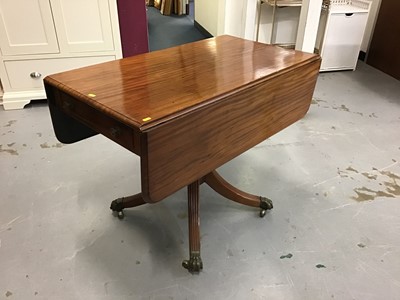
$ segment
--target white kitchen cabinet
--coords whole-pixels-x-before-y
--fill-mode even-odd
[[[49,0],[28,0],[24,1],[18,0],[0,0],[0,44],[2,55],[19,55],[41,53],[59,53],[56,32],[54,26]]]
[[[320,71],[349,70],[355,70],[364,33],[368,18],[370,7],[370,2],[363,0],[325,0],[322,10],[320,24],[318,32],[316,48],[318,49],[322,59]]]
[[[102,62],[118,59],[122,57],[121,45],[119,31],[117,5],[116,0],[0,0],[0,47],[1,51],[0,64],[0,77],[4,92],[3,97],[3,109],[15,109],[22,108],[32,100],[46,98],[43,85],[43,78],[47,75]]]
[[[114,47],[112,31],[112,26],[108,1],[96,0],[51,0],[54,19],[58,34],[62,33],[58,39],[60,46],[72,53],[79,52],[108,51],[112,51]]]

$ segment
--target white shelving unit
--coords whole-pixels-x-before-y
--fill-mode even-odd
[[[321,18],[317,37],[316,46],[322,58],[321,68],[320,71],[351,70],[355,70],[361,45],[365,30],[371,5],[370,1],[362,0],[324,0],[321,14]]]
[[[276,21],[276,12],[277,8],[282,7],[298,7],[302,5],[302,0],[260,0],[260,4],[258,17],[257,30],[256,39],[258,42],[260,24],[261,14],[261,5],[265,4],[270,6],[272,7],[272,11],[271,30],[270,39],[269,43],[272,44],[276,44],[276,37],[275,33]]]

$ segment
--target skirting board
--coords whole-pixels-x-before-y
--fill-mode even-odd
[[[195,20],[194,21],[194,27],[200,31],[206,38],[210,38],[214,36],[213,35],[209,33],[206,29]]]
[[[5,92],[2,97],[2,102],[4,110],[20,109],[24,108],[24,106],[28,104],[33,100],[37,100],[46,99],[46,95],[44,91],[45,90],[38,90],[38,91],[16,92]]]

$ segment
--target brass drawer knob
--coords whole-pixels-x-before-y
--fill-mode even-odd
[[[66,100],[64,102],[63,100],[62,107],[65,109],[73,109],[73,105],[70,101]]]
[[[111,127],[110,132],[110,133],[113,138],[117,138],[120,135],[121,131],[119,127]]]

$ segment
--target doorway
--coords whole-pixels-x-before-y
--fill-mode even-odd
[[[185,14],[178,15],[172,12],[168,15],[165,15],[161,9],[163,1],[157,0],[154,1],[154,6],[148,6],[147,9],[148,31],[149,35],[149,45],[150,51],[154,51],[163,49],[208,38],[200,32],[194,25],[194,1],[188,1],[189,15],[186,14],[186,4],[185,7]],[[165,3],[164,8],[165,10]]]

